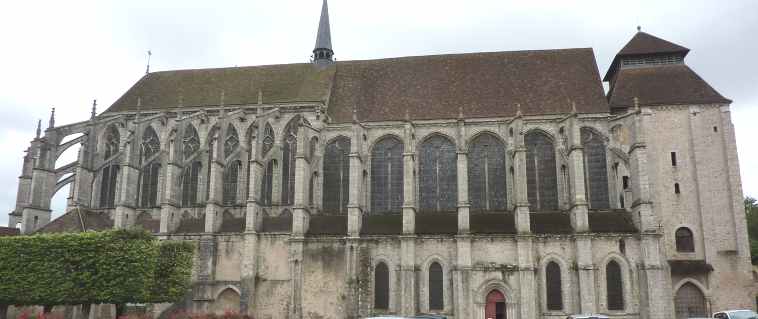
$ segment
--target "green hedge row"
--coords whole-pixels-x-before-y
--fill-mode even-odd
[[[71,234],[46,234],[0,238],[0,304],[21,305],[51,305],[147,303],[176,301],[189,289],[194,247],[187,242],[160,242],[144,230],[116,230],[103,232],[90,232]]]

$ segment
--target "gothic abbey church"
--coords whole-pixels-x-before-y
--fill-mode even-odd
[[[686,65],[687,48],[639,31],[618,53],[601,81],[592,48],[455,54],[336,62],[333,57],[327,4],[324,0],[312,63],[152,72],[145,75],[105,111],[81,122],[56,127],[54,121],[30,143],[19,180],[17,204],[8,221],[26,234],[143,227],[162,239],[194,241],[197,247],[192,289],[180,303],[148,306],[155,316],[182,309],[193,312],[239,311],[263,319],[361,318],[369,315],[437,313],[456,319],[503,319],[564,318],[571,313],[603,313],[612,318],[674,318],[707,317],[711,311],[753,307],[755,293],[730,102]],[[66,214],[51,221],[51,196],[70,184]],[[71,146],[80,146],[76,162],[56,168],[57,157]],[[96,306],[96,316],[108,313],[109,306]]]

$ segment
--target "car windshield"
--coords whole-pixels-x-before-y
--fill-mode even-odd
[[[744,310],[742,311],[737,311],[730,313],[729,314],[729,318],[732,319],[758,319],[758,314],[750,310]]]

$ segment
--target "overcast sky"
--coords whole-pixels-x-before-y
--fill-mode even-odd
[[[57,108],[57,125],[88,119],[92,99],[98,99],[101,111],[110,105],[144,74],[148,48],[153,52],[151,70],[240,66],[307,62],[314,44],[322,0],[168,1],[146,0],[115,1],[95,0],[17,1],[5,4],[0,12],[0,33],[3,44],[0,54],[0,147],[5,155],[0,158],[0,183],[5,186],[0,193],[0,225],[6,225],[7,215],[14,206],[23,153],[32,138],[38,117],[46,125],[51,105]],[[590,47],[594,49],[600,73],[604,74],[616,52],[633,36],[638,24],[646,32],[692,49],[685,62],[724,96],[733,99],[732,116],[736,131],[743,186],[746,195],[758,197],[758,152],[752,142],[758,134],[758,69],[756,62],[758,47],[758,1],[585,1],[385,0],[381,1],[329,0],[334,52],[338,60],[366,59],[430,54]],[[67,188],[54,198],[54,209],[60,211],[64,205]],[[65,159],[75,158],[75,154],[66,154]]]

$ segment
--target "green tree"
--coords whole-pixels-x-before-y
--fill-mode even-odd
[[[754,198],[748,196],[744,200],[745,209],[747,222],[748,233],[750,242],[751,254],[752,257],[758,257],[758,201]]]
[[[102,232],[91,232],[72,234],[46,234],[0,238],[0,315],[0,319],[5,318],[7,305],[43,305],[48,310],[54,305],[85,305],[83,310],[86,314],[90,304],[115,304],[120,311],[125,303],[145,303],[178,301],[190,288],[190,277],[194,246],[187,242],[160,242],[148,232],[141,230],[117,230]]]

